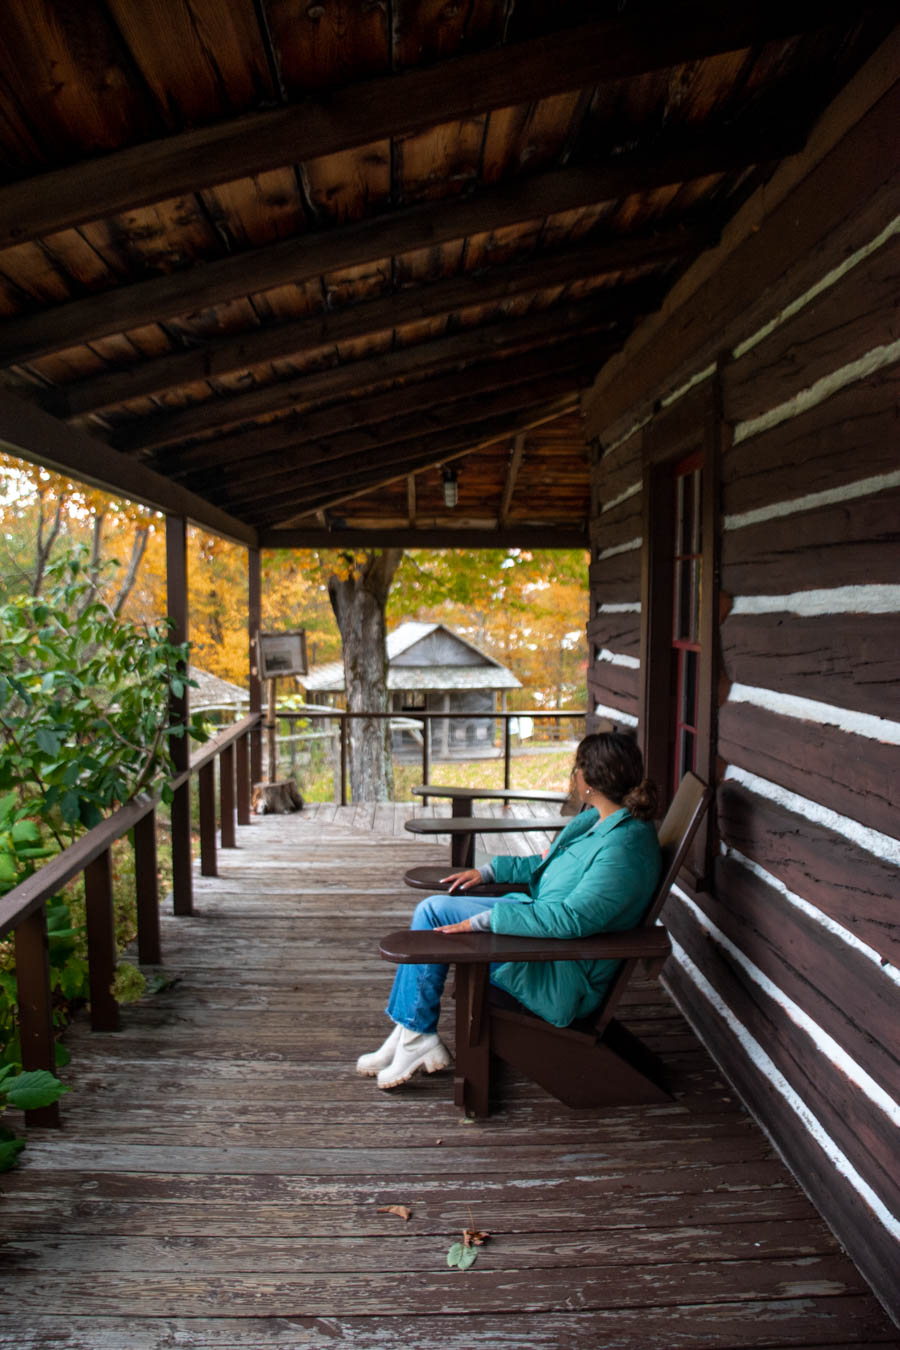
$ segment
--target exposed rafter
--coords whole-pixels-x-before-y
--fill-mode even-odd
[[[57,416],[78,416],[193,382],[221,378],[255,366],[291,358],[348,340],[356,340],[463,308],[490,303],[614,271],[677,258],[687,261],[716,240],[695,229],[679,228],[597,240],[589,244],[545,254],[476,274],[416,287],[330,312],[229,336],[187,350],[144,361],[138,367],[109,372],[69,385],[57,394]],[[633,296],[622,291],[615,295],[630,303]],[[653,286],[646,294],[648,302],[655,303]],[[638,288],[631,288],[638,303],[643,303]]]
[[[501,528],[505,528],[508,523],[509,511],[519,471],[523,458],[525,446],[525,434],[519,434],[515,440],[507,471],[502,498],[498,514],[498,523]]]
[[[82,223],[264,171],[309,160],[497,108],[531,102],[554,94],[788,36],[846,15],[849,5],[805,0],[758,0],[754,6],[735,10],[690,0],[676,9],[665,5],[649,18],[643,11],[488,51],[470,54],[425,70],[415,70],[368,81],[287,107],[250,115],[115,152],[89,162],[16,183],[0,191],[0,248]]]
[[[179,441],[217,427],[231,426],[271,412],[327,400],[415,374],[486,359],[509,352],[563,340],[576,330],[587,336],[601,328],[611,328],[610,309],[601,299],[569,304],[547,311],[465,330],[410,347],[251,389],[245,393],[212,399],[172,413],[144,418],[114,434],[111,442],[123,450],[138,450]]]
[[[469,199],[410,207],[334,230],[316,232],[192,267],[188,270],[117,288],[0,324],[0,363],[10,365],[71,346],[289,283],[298,284],[338,270],[516,224],[625,197],[634,192],[774,160],[802,148],[806,129],[782,123],[778,127],[710,136],[694,135],[644,150],[620,154],[599,165],[569,168],[500,184]]]

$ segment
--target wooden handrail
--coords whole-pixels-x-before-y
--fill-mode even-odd
[[[92,1029],[114,1030],[118,1022],[118,1006],[110,991],[115,970],[110,848],[133,830],[139,951],[141,962],[156,963],[160,960],[155,815],[162,793],[140,795],[125,804],[0,899],[0,938],[14,932],[22,1062],[25,1069],[54,1069],[52,999],[47,948],[46,902],[78,874],[84,873]],[[261,713],[252,713],[216,736],[194,756],[188,769],[175,776],[168,785],[183,798],[194,773],[202,777],[207,808],[202,823],[201,851],[205,870],[215,869],[215,790],[211,775],[218,757],[223,775],[220,794],[222,847],[235,847],[233,813],[237,805],[238,823],[249,823],[249,782],[234,783],[235,766],[247,778],[250,758],[246,750],[248,738],[259,729]],[[176,850],[173,836],[173,890],[176,912],[190,912],[190,880],[176,875],[183,866],[191,867],[189,836],[185,850]],[[58,1125],[58,1104],[25,1113],[28,1124]],[[189,903],[179,907],[179,881]]]

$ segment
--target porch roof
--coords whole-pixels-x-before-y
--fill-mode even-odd
[[[188,3],[93,0],[39,14],[31,0],[8,0],[0,58],[0,364],[0,441],[15,451],[252,544],[300,546],[370,543],[571,546],[587,542],[588,466],[578,413],[579,395],[781,160],[800,148],[819,114],[891,26],[894,6],[820,2],[583,4],[485,3],[464,7],[380,6],[312,5],[302,12],[278,1],[226,0],[201,21]],[[441,468],[458,470],[458,506],[444,506]]]

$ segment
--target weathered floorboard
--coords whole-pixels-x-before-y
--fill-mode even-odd
[[[221,878],[196,878],[194,916],[163,919],[163,950],[168,986],[123,1011],[121,1033],[93,1036],[80,1019],[70,1030],[72,1096],[65,1098],[61,1132],[32,1131],[21,1168],[4,1177],[0,1272],[9,1291],[0,1328],[1,1350],[159,1350],[177,1344],[197,1350],[298,1350],[342,1341],[368,1348],[546,1350],[600,1344],[628,1350],[897,1344],[896,1333],[864,1283],[657,985],[635,986],[625,1003],[626,1021],[662,1055],[672,1079],[673,1101],[652,1107],[572,1112],[514,1074],[506,1074],[497,1111],[484,1121],[466,1122],[452,1104],[450,1076],[437,1073],[390,1095],[353,1073],[353,1059],[381,1037],[391,969],[377,957],[377,935],[404,922],[416,900],[399,879],[410,863],[446,856],[441,844],[398,834],[407,815],[443,811],[442,808],[308,808],[296,816],[256,818],[220,860]],[[469,1273],[446,1268],[446,1249],[471,1223],[493,1235]],[[393,1203],[410,1207],[409,1220],[382,1210]]]

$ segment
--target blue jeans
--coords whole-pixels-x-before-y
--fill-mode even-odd
[[[449,967],[443,964],[398,964],[386,1012],[392,1020],[415,1032],[433,1033],[437,1029],[441,998]],[[510,897],[476,897],[455,893],[431,895],[416,906],[410,925],[411,930],[428,930],[463,920],[492,907],[500,898],[508,901]]]

